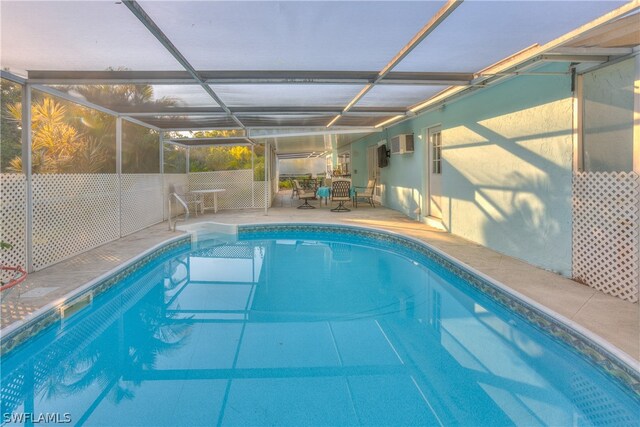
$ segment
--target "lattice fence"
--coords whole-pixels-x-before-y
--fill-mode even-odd
[[[259,208],[264,207],[265,199],[264,194],[265,188],[264,181],[253,181],[253,170],[239,170],[189,173],[189,189],[193,190],[210,189],[215,188],[224,189],[227,191],[218,194],[218,203],[219,209],[230,209]],[[210,206],[214,203],[205,199],[206,204]],[[213,197],[208,195],[204,197]]]
[[[115,239],[119,238],[119,211],[118,176],[114,174],[42,174],[32,176],[33,210],[33,267],[37,270]]]
[[[12,245],[12,249],[6,249],[1,251],[0,263],[4,265],[21,266],[26,266],[26,196],[26,179],[24,174],[0,174],[0,240],[4,241]]]
[[[635,173],[576,172],[573,177],[573,277],[578,280],[596,289],[629,301],[638,302],[640,279],[640,256],[639,252],[640,242],[640,177]]]
[[[121,174],[121,214],[120,219],[121,235],[124,236],[140,230],[163,221],[164,217],[164,182],[162,174]]]
[[[163,217],[166,221],[168,218],[168,197],[170,189],[170,186],[181,186],[186,189],[188,188],[189,184],[189,178],[188,174],[164,174],[163,207],[164,213]],[[184,210],[181,205],[176,203],[173,208],[177,209],[177,213],[179,214],[183,213]]]

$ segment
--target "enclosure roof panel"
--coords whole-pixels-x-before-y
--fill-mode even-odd
[[[444,3],[440,1],[417,2],[413,1],[392,1],[368,2],[348,1],[236,2],[142,1],[139,3],[196,69],[231,70],[378,70],[384,66]]]
[[[546,61],[561,61],[571,63],[596,64],[630,55],[640,38],[637,10],[639,2],[599,1],[293,1],[96,1],[0,2],[2,39],[0,59],[2,68],[8,68],[14,81],[22,82],[20,75],[25,75],[34,88],[116,115],[123,115],[163,129],[330,129],[339,128],[360,129],[381,127],[449,101],[451,97],[488,86],[523,71],[530,72]],[[48,85],[67,92],[52,91]],[[129,91],[136,96],[123,97]]]
[[[211,85],[212,88],[229,107],[245,107],[253,105],[270,106],[341,106],[347,103],[361,89],[362,85],[337,85],[327,84],[317,85],[295,84],[291,85],[279,84],[267,84],[263,85],[251,84],[236,84],[232,85]]]
[[[223,111],[213,99],[198,85],[113,85],[101,86],[84,84],[86,85],[52,85],[52,87],[70,95],[118,112],[135,111],[164,111],[168,112],[188,108],[208,108],[212,111]]]
[[[428,98],[443,90],[443,86],[410,85],[394,86],[377,85],[367,93],[357,105],[362,107],[379,106],[399,107],[412,105],[420,101]]]
[[[140,117],[139,120],[150,125],[166,130],[173,129],[187,130],[194,129],[234,129],[238,127],[237,123],[227,116],[218,117],[206,116],[154,116],[150,117]]]
[[[478,71],[502,59],[534,44],[542,45],[626,3],[619,1],[550,1],[467,1],[454,11],[448,19],[441,25],[396,67],[394,71],[422,71],[444,69],[454,72]]]
[[[4,1],[0,1],[0,26],[2,34],[0,46],[0,63],[2,68],[24,75],[27,70],[38,69],[57,70],[100,70],[125,68],[135,70],[181,70],[180,65],[155,39],[123,5],[113,1]]]

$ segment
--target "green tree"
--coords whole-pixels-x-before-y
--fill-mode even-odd
[[[21,156],[21,122],[15,120],[13,114],[9,111],[9,107],[21,103],[21,86],[17,84],[1,78],[0,87],[0,114],[1,118],[0,129],[0,173],[13,172],[14,170],[10,168],[10,164],[13,159]]]
[[[180,103],[176,98],[164,97],[156,100],[152,85],[130,85],[79,85],[66,87],[65,90],[79,94],[90,102],[120,111],[129,111],[139,109],[176,106]],[[158,173],[160,169],[159,160],[159,136],[156,131],[139,125],[123,121],[122,169],[123,173]]]
[[[115,118],[107,114],[35,91],[32,102],[32,173],[115,173]],[[133,108],[149,104],[167,106],[176,104],[176,100],[169,98],[154,100],[152,85],[79,85],[58,87],[58,89],[72,93],[96,104],[118,109]],[[126,122],[123,126],[123,172],[146,173],[159,172],[159,136],[157,132],[145,127]],[[12,141],[20,141],[21,105],[20,86],[2,80],[2,170],[18,172],[22,169],[20,145]]]
[[[32,173],[90,173],[115,171],[115,161],[103,135],[105,124],[105,117],[97,117],[87,108],[76,107],[74,104],[61,102],[47,95],[40,94],[33,98],[31,109],[32,121]],[[21,122],[22,116],[22,103],[15,103],[8,106],[7,110],[14,121]],[[22,168],[22,160],[20,156],[15,156],[10,161],[8,169],[18,173]],[[80,121],[85,124],[84,128],[91,127],[98,129],[95,136],[88,132],[80,132],[77,127]]]

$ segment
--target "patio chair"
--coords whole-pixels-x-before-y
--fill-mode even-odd
[[[351,200],[350,193],[350,188],[351,184],[350,180],[340,179],[336,179],[332,181],[331,201],[338,201],[338,206],[330,210],[333,212],[347,212],[351,210],[344,206],[344,203]]]
[[[297,180],[293,180],[294,188],[296,191],[300,200],[304,200],[303,204],[297,207],[299,209],[315,209],[315,206],[313,206],[308,203],[309,199],[315,199],[316,197],[315,190],[314,192],[306,191],[302,188]]]
[[[358,198],[367,202],[373,207],[375,208],[374,198],[376,183],[376,179],[371,179],[373,180],[369,180],[366,187],[355,186],[355,193],[353,199],[356,209],[357,207]]]
[[[292,191],[291,195],[291,199],[293,199],[295,195],[299,195],[298,193],[298,189],[296,188],[296,184],[295,184],[297,181],[298,180],[290,179]],[[299,184],[298,185],[299,187]]]
[[[198,213],[198,207],[200,207],[201,213],[204,213],[204,198],[200,195],[195,194],[191,193],[183,186],[179,185],[174,185],[172,194],[173,193],[181,199],[187,206],[187,211],[190,205],[194,207],[195,217]],[[170,190],[171,193],[171,187]]]

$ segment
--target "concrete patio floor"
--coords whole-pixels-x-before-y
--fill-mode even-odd
[[[603,338],[627,353],[635,359],[640,361],[640,305],[626,302],[570,280],[500,253],[413,220],[396,211],[380,207],[374,208],[363,205],[344,213],[334,213],[324,206],[303,211],[294,208],[302,202],[290,198],[288,193],[280,193],[274,202],[274,206],[266,216],[263,209],[226,210],[191,218],[187,223],[206,221],[235,224],[283,222],[313,222],[357,225],[391,231],[419,239],[447,253],[455,258],[570,319]],[[1,324],[3,328],[134,257],[141,252],[179,233],[169,231],[166,222],[148,228],[29,275],[27,281],[1,294]]]

